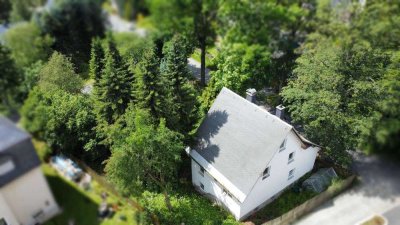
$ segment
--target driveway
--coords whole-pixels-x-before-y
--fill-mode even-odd
[[[397,225],[394,220],[400,219],[400,166],[398,162],[397,163],[377,156],[366,156],[356,152],[354,155],[355,160],[354,167],[360,176],[361,180],[355,187],[343,193],[332,200],[325,203],[311,213],[304,217],[294,224],[299,225],[353,225],[376,214],[389,217],[389,225]]]

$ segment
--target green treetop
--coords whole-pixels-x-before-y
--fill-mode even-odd
[[[197,121],[197,98],[196,91],[193,86],[189,81],[192,75],[188,69],[187,64],[187,60],[190,49],[185,48],[188,44],[186,39],[181,36],[175,36],[171,41],[164,46],[164,57],[161,66],[161,73],[168,87],[169,95],[172,99],[171,112],[166,118],[167,124],[171,129],[186,133],[190,132]]]
[[[83,82],[79,75],[75,73],[73,65],[67,57],[57,52],[54,52],[47,63],[43,66],[40,72],[39,79],[39,87],[44,90],[49,91],[54,91],[60,89],[72,93],[78,93],[82,90]]]

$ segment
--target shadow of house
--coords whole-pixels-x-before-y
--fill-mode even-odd
[[[219,153],[219,147],[211,142],[212,138],[217,135],[220,130],[224,124],[228,122],[228,113],[225,111],[221,111],[217,110],[208,114],[207,116],[201,125],[198,130],[197,135],[199,137],[196,149],[199,152],[203,152],[208,156],[207,159],[208,161],[213,162],[214,158],[218,157]]]

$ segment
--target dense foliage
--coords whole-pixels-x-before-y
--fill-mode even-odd
[[[162,195],[150,192],[145,192],[142,196],[144,205],[149,212],[154,214],[158,217],[160,224],[164,224],[171,225],[184,223],[190,225],[204,224],[205,225],[237,225],[242,224],[238,222],[231,216],[226,217],[226,212],[220,209],[216,206],[211,206],[208,200],[197,194],[192,193],[189,195],[183,196],[175,195],[171,196],[171,204],[173,207],[172,211],[167,208]],[[141,221],[145,224],[150,224],[148,217],[147,220]]]
[[[0,111],[8,111],[12,107],[12,103],[17,93],[17,88],[21,82],[21,78],[18,72],[13,59],[12,59],[10,51],[4,46],[0,43],[0,101]]]
[[[43,32],[51,35],[54,39],[53,49],[60,52],[65,55],[72,57],[73,62],[77,68],[79,72],[84,72],[87,68],[87,64],[90,57],[91,41],[93,37],[99,36],[103,36],[104,32],[104,23],[101,8],[98,1],[94,0],[59,0],[54,2],[54,4],[51,8],[40,13],[37,17],[36,21]]]
[[[372,2],[367,4],[365,9],[360,9],[356,4],[352,7],[344,5],[328,10],[330,15],[338,15],[327,19],[320,11],[326,12],[330,5],[323,5],[319,8],[316,26],[329,27],[329,30],[322,29],[311,34],[302,49],[303,54],[297,61],[297,65],[294,71],[295,76],[283,90],[282,95],[289,105],[291,114],[294,120],[304,125],[305,131],[310,138],[326,146],[326,153],[336,161],[343,164],[348,164],[350,159],[345,151],[372,146],[376,150],[385,148],[385,152],[394,151],[398,142],[394,138],[400,129],[392,119],[393,115],[387,107],[389,102],[396,108],[396,86],[399,81],[393,80],[393,73],[398,64],[395,56],[399,53],[393,52],[392,46],[396,46],[397,41],[384,34],[390,29],[397,33],[397,24],[390,20],[385,13],[399,11],[398,7],[393,7],[390,3]],[[393,124],[382,130],[381,123],[386,120],[384,114],[389,112],[388,117]],[[371,17],[376,19],[379,14],[379,23],[374,25],[374,31],[365,33],[365,29],[371,29]],[[353,12],[350,18],[346,12]],[[380,33],[379,37],[374,33]],[[394,86],[389,87],[389,83]]]
[[[116,126],[118,131],[116,140],[112,148],[112,154],[105,169],[110,180],[126,193],[139,193],[145,190],[162,190],[166,191],[168,189],[167,185],[177,180],[177,166],[180,161],[180,154],[183,148],[182,139],[182,135],[176,132],[169,130],[165,125],[165,121],[162,119],[158,125],[154,125],[153,119],[148,111],[138,109],[130,108],[124,116],[125,127]]]
[[[24,101],[20,113],[24,127],[37,137],[46,141],[53,149],[93,162],[100,168],[105,167],[106,177],[126,195],[140,198],[150,214],[156,214],[162,224],[236,224],[235,220],[212,206],[209,201],[188,191],[177,191],[188,183],[188,177],[180,173],[186,165],[185,146],[193,144],[196,127],[222,88],[226,87],[243,96],[248,88],[271,91],[274,98],[272,106],[283,103],[287,106],[292,121],[303,128],[306,137],[324,147],[320,154],[341,165],[348,165],[351,161],[348,151],[358,149],[371,153],[385,153],[400,157],[400,50],[400,5],[388,0],[368,0],[364,6],[357,1],[303,0],[240,0],[213,1],[209,0],[117,0],[119,14],[130,20],[138,18],[150,23],[151,27],[144,38],[133,33],[105,33],[105,19],[100,0],[56,0],[51,7],[43,7],[43,0],[0,0],[0,22],[13,22],[0,41],[0,111],[15,109]],[[194,51],[200,52],[200,80],[196,81],[187,64]],[[205,57],[212,59],[209,83],[205,84]],[[142,214],[139,220],[148,221],[148,214]],[[213,55],[206,55],[211,47]]]
[[[4,36],[4,42],[7,47],[11,50],[12,56],[15,61],[17,66],[22,69],[29,66],[33,63],[39,60],[46,61],[51,52],[51,46],[53,41],[49,35],[42,35],[40,30],[35,23],[22,22],[15,25],[6,32]]]
[[[78,93],[82,90],[83,82],[79,75],[75,73],[74,67],[69,58],[57,52],[54,52],[47,63],[43,67],[40,71],[39,76],[39,86],[44,90],[52,92],[60,89],[67,92],[72,93]]]

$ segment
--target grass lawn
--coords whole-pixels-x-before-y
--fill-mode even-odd
[[[80,188],[73,182],[66,179],[58,174],[49,164],[43,163],[42,165],[42,169],[46,178],[55,197],[57,202],[62,209],[62,213],[51,220],[45,223],[45,225],[67,225],[69,221],[74,220],[76,225],[135,225],[135,209],[118,197],[111,194],[103,187],[95,181],[92,181],[90,189],[86,191]],[[108,192],[107,202],[112,205],[116,205],[118,209],[117,210],[113,217],[105,220],[99,220],[97,216],[97,210],[102,201],[101,196],[101,192]],[[37,140],[33,140],[34,145],[40,157],[44,157],[47,146],[42,142]]]
[[[207,49],[206,54],[206,67],[209,68],[215,66],[212,63],[212,59],[213,59],[217,56],[218,52],[217,48],[214,46],[212,47]],[[195,59],[196,61],[201,62],[201,53],[200,49],[195,49],[194,53],[191,56],[191,58]]]

